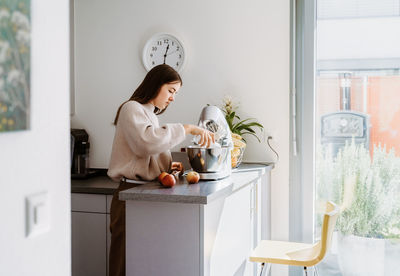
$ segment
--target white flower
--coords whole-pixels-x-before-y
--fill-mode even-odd
[[[30,23],[27,17],[27,16],[22,13],[18,11],[14,11],[11,18],[11,22],[15,24],[19,27],[23,29],[28,30],[30,29]]]
[[[8,10],[4,8],[3,7],[0,11],[0,20],[4,19],[2,18],[6,19],[10,17],[10,14]]]
[[[4,63],[6,61],[7,57],[7,53],[10,47],[9,43],[8,41],[4,41],[0,40],[0,63]]]
[[[13,85],[16,85],[19,81],[20,83],[22,75],[21,72],[19,70],[14,69],[10,71],[7,76],[7,82]]]
[[[238,108],[238,103],[234,101],[233,97],[230,95],[225,95],[223,99],[223,104],[224,104],[222,108],[228,113],[230,113],[234,111]]]
[[[30,40],[30,35],[29,31],[23,30],[21,29],[17,31],[16,38],[17,41],[24,44],[28,44]]]

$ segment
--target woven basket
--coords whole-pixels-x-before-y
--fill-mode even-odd
[[[231,164],[232,168],[237,168],[241,164],[244,153],[246,147],[234,147],[234,148],[231,152]]]

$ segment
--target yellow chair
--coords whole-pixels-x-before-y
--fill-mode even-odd
[[[340,209],[332,202],[327,202],[323,221],[321,237],[320,241],[313,244],[299,243],[279,241],[263,240],[260,243],[253,251],[250,257],[250,261],[255,262],[262,262],[262,267],[260,276],[262,276],[265,268],[265,263],[269,264],[266,269],[267,276],[271,266],[271,264],[278,264],[300,266],[304,267],[305,275],[307,276],[307,267],[314,266],[321,262],[330,247],[332,235]]]

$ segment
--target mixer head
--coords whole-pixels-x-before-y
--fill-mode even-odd
[[[218,107],[209,105],[203,108],[199,120],[198,124],[199,126],[208,130],[214,133],[215,137],[215,142],[221,146],[228,147],[233,147],[232,137],[231,136],[231,132],[228,124],[222,111]]]

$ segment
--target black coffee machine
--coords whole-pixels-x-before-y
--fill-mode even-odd
[[[86,178],[90,174],[89,165],[89,152],[90,146],[88,133],[83,129],[71,129],[71,178]]]

